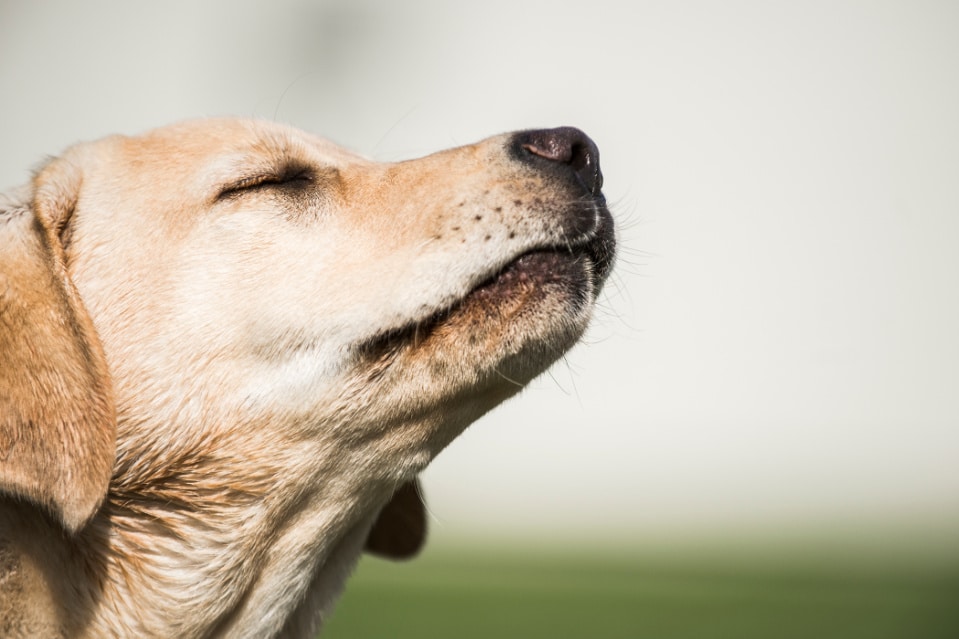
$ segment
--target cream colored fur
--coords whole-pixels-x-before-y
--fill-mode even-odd
[[[314,637],[364,546],[387,555],[412,555],[423,539],[422,507],[414,489],[415,476],[465,427],[541,372],[577,340],[585,327],[612,253],[612,229],[602,198],[579,191],[549,166],[551,151],[532,144],[534,160],[517,159],[515,138],[506,135],[408,162],[373,163],[300,131],[265,122],[223,119],[183,123],[136,137],[113,137],[73,147],[41,169],[31,184],[0,201],[0,637]],[[533,268],[515,261],[533,250]]]

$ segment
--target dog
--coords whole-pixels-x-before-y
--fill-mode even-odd
[[[30,183],[0,198],[0,634],[4,637],[315,637],[363,550],[398,558],[415,555],[424,541],[427,520],[415,478],[434,457],[473,421],[518,391],[570,348],[583,334],[614,259],[615,228],[604,198],[597,146],[579,130],[567,127],[511,133],[402,163],[374,163],[306,132],[269,122],[226,118],[184,122],[134,137],[116,136],[73,146],[38,169]]]

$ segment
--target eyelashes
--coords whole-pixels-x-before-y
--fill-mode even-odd
[[[290,165],[279,170],[248,176],[224,186],[217,195],[216,200],[224,200],[239,196],[246,193],[269,189],[277,189],[295,193],[304,191],[315,183],[315,174],[312,168],[304,166]]]

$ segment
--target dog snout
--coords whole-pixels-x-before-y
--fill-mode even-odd
[[[576,181],[591,195],[599,196],[603,183],[603,178],[600,168],[598,147],[585,133],[575,127],[562,127],[558,128],[527,131],[516,134],[513,141],[513,149],[520,161],[542,167],[551,171],[565,174]]]

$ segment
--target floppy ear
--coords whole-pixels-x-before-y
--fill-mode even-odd
[[[56,160],[43,169],[34,180],[32,197],[18,205],[0,202],[0,492],[31,501],[51,511],[71,533],[82,527],[93,515],[106,494],[115,455],[115,410],[104,355],[91,321],[67,272],[62,240],[75,207],[82,177],[78,169],[65,160]]]
[[[414,479],[401,485],[380,512],[367,538],[365,550],[373,554],[393,559],[407,559],[416,555],[424,545],[427,527],[425,506],[421,497],[421,489],[418,480]]]

